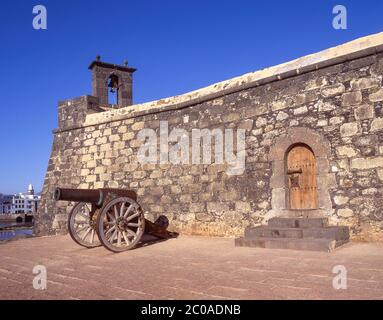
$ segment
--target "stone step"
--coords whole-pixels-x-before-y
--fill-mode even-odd
[[[341,227],[335,226],[319,228],[279,228],[267,226],[260,226],[258,227],[249,227],[245,229],[245,237],[256,237],[279,238],[321,238],[339,240],[349,240],[349,227]]]
[[[302,229],[298,228],[281,228],[265,226],[260,226],[256,227],[249,227],[245,229],[245,237],[257,237],[278,238],[302,238],[303,236]]]
[[[328,225],[328,219],[326,218],[288,218],[274,217],[276,218],[271,218],[268,222],[269,227],[284,228],[318,228],[327,227]]]
[[[329,227],[319,228],[303,228],[303,238],[320,238],[333,239],[337,241],[349,241],[350,237],[349,230],[349,228],[345,226],[327,226]]]
[[[320,209],[279,209],[281,210],[277,210],[276,215],[277,217],[294,218],[322,218],[326,216],[327,214],[326,210]]]
[[[242,247],[255,247],[259,248],[280,249],[306,250],[330,252],[339,246],[347,242],[348,241],[338,241],[330,239],[317,239],[305,238],[301,239],[291,238],[279,238],[257,237],[243,237],[235,239],[235,246]]]

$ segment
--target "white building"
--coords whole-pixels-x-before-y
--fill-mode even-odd
[[[38,203],[39,203],[41,197],[39,195],[35,195],[34,192],[33,186],[29,183],[27,194],[23,193],[15,194],[12,199],[12,206],[11,213],[33,213],[37,212]]]
[[[0,194],[0,214],[10,214],[12,211],[12,202],[13,196],[11,195],[6,195]]]
[[[0,194],[0,214],[7,214],[28,213],[33,213],[37,212],[38,204],[40,200],[40,195],[35,195],[33,187],[30,183],[27,193],[21,193],[13,195],[6,195]]]

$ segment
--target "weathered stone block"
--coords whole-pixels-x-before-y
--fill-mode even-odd
[[[180,187],[176,185],[172,185],[171,188],[171,192],[174,194],[178,194],[182,192]]]
[[[356,91],[354,92],[350,92],[343,94],[342,99],[342,106],[351,106],[359,104],[362,102],[362,95],[360,91]]]
[[[372,105],[364,105],[357,107],[354,111],[355,119],[357,120],[361,120],[372,119],[374,116],[374,109]]]
[[[234,122],[239,120],[240,118],[240,117],[239,113],[231,113],[227,115],[226,115],[223,116],[222,119],[224,122]]]
[[[373,158],[369,157],[370,158],[360,158],[352,159],[351,162],[351,169],[358,169],[362,170],[369,169],[374,169],[379,167],[383,167],[383,157],[377,157]]]
[[[357,155],[357,153],[353,146],[348,145],[346,146],[341,146],[336,148],[337,154],[341,157],[349,157],[349,158],[353,157]]]
[[[94,168],[98,165],[96,165],[96,161],[95,160],[91,160],[86,163],[87,168]]]
[[[368,89],[374,87],[376,87],[380,85],[380,80],[376,78],[363,78],[359,79],[356,79],[351,81],[351,88],[354,90],[361,90]]]
[[[95,182],[97,180],[97,176],[95,175],[88,175],[86,178],[86,182]]]
[[[239,200],[240,196],[240,194],[235,190],[230,190],[228,191],[223,191],[219,192],[219,194],[218,198],[222,201],[227,201],[231,200],[232,201]]]
[[[304,106],[294,109],[293,113],[295,114],[293,115],[302,115],[308,112],[308,110],[307,106]]]
[[[347,208],[345,209],[339,209],[337,212],[338,216],[345,218],[349,218],[354,216],[354,214],[353,210]]]
[[[330,126],[331,125],[335,125],[340,124],[344,122],[344,117],[340,116],[335,116],[337,117],[333,117],[329,119]]]
[[[381,89],[377,91],[376,92],[369,95],[369,99],[372,103],[373,102],[383,101],[383,89]]]
[[[96,138],[95,143],[97,145],[102,145],[107,143],[107,136],[103,136],[103,137]]]
[[[343,205],[347,203],[348,203],[349,199],[349,197],[341,195],[338,195],[334,196],[334,203],[337,205]]]
[[[118,141],[120,140],[120,136],[116,134],[114,135],[109,136],[109,142],[113,142]]]
[[[125,142],[125,140],[130,140],[134,139],[135,135],[135,133],[133,132],[126,132],[128,133],[124,133],[122,137],[122,138]]]
[[[101,174],[106,172],[106,167],[100,166],[101,167],[97,167],[94,169],[94,173],[97,174]]]
[[[214,217],[205,213],[196,213],[195,215],[195,219],[198,221],[205,222],[209,222],[214,221]]]
[[[289,107],[289,105],[286,100],[280,100],[272,102],[271,107],[272,111],[275,111],[284,109],[288,107]]]
[[[205,210],[205,204],[203,203],[191,203],[189,207],[190,212],[195,213],[200,212],[204,212]]]
[[[328,120],[326,119],[320,119],[319,121],[318,119],[317,126],[320,127],[324,127],[328,126]]]
[[[248,120],[243,121],[238,125],[238,129],[243,129],[249,131],[251,131],[253,127],[254,120],[250,119],[246,119]]]
[[[92,138],[92,139],[85,140],[83,144],[85,145],[83,146],[90,146],[94,144],[95,143],[95,139]]]
[[[119,133],[126,133],[128,129],[126,125],[122,126],[120,126],[117,131]]]
[[[326,86],[328,83],[328,81],[326,77],[318,77],[320,78],[316,78],[308,80],[306,85],[305,90],[308,91],[320,88]]]
[[[360,131],[360,127],[358,123],[357,122],[354,122],[350,123],[346,123],[342,125],[341,124],[340,130],[341,136],[344,137],[348,137],[353,136],[359,133]]]
[[[265,126],[267,124],[267,120],[266,118],[258,117],[256,120],[256,127],[259,128]]]
[[[305,93],[301,94],[298,94],[295,98],[295,103],[298,105],[306,104],[313,101],[317,100],[317,95],[314,90],[310,92]]]
[[[318,101],[318,102],[315,106],[317,107],[319,112],[325,112],[332,111],[336,109],[336,105],[333,104],[328,102]]]
[[[92,134],[92,138],[96,138],[100,137],[101,133],[101,131],[99,130],[95,130]]]
[[[282,121],[288,118],[289,116],[288,114],[282,111],[280,112],[279,112],[276,118],[277,121]]]
[[[345,87],[342,83],[338,83],[330,86],[323,87],[321,90],[321,95],[326,98],[332,97],[338,95],[339,95],[345,92]]]
[[[141,122],[137,122],[133,123],[133,126],[132,124],[131,128],[133,131],[137,131],[143,129],[145,126],[145,124],[142,120]]]
[[[370,131],[373,132],[379,131],[383,130],[383,118],[377,118],[373,120],[371,124],[371,128]]]
[[[207,208],[208,212],[210,212],[217,215],[221,215],[229,211],[229,208],[227,204],[220,202],[211,202],[207,204]]]
[[[251,212],[251,207],[249,203],[248,202],[238,201],[235,204],[235,210],[241,212]]]
[[[185,203],[191,202],[192,200],[192,196],[189,194],[184,194],[180,196],[180,202]]]

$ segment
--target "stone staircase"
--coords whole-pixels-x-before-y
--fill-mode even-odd
[[[342,226],[329,226],[327,218],[285,218],[277,217],[269,220],[268,225],[266,226],[250,227],[246,228],[244,237],[235,239],[235,245],[239,246],[265,248],[303,250],[324,251],[329,252],[349,241],[349,228]]]

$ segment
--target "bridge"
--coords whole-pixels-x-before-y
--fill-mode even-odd
[[[0,214],[0,222],[32,222],[34,218],[34,214],[32,213],[18,213],[16,214]],[[21,221],[20,219],[21,217]]]

